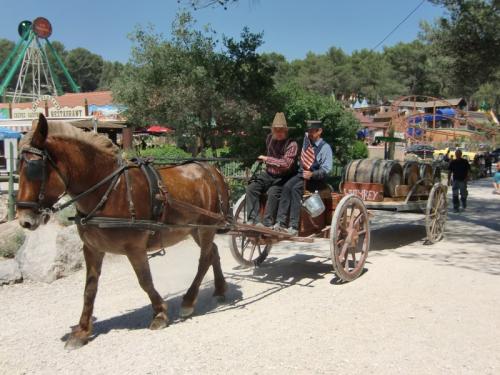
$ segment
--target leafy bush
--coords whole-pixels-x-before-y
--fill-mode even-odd
[[[363,159],[368,157],[368,148],[364,142],[358,140],[353,143],[352,152],[352,159]]]
[[[153,157],[159,159],[178,159],[189,158],[192,156],[183,150],[175,146],[171,145],[162,145],[162,146],[141,150],[139,154],[144,157]]]

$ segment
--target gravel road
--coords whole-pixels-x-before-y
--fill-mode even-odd
[[[192,280],[197,266],[198,251],[191,239],[169,249],[166,256],[152,259],[151,263],[156,287],[168,302],[171,325],[162,331],[147,330],[152,315],[149,303],[125,258],[114,256],[106,258],[95,308],[94,339],[78,351],[64,351],[64,340],[72,325],[77,324],[82,304],[84,272],[80,271],[52,284],[26,283],[0,288],[0,374],[223,374],[329,374],[345,372],[353,373],[410,374],[500,374],[500,196],[491,195],[491,178],[470,186],[470,208],[462,214],[450,213],[446,240],[432,246],[423,246],[424,231],[422,215],[376,213],[372,223],[372,249],[366,265],[367,271],[353,283],[339,284],[331,271],[328,242],[309,244],[283,243],[273,248],[270,258],[262,267],[254,270],[241,270],[232,258],[224,235],[217,239],[229,288],[227,304],[218,306],[211,298],[212,288],[211,273],[204,282],[193,317],[184,321],[179,319],[181,296]]]

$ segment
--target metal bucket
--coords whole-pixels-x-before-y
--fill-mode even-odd
[[[310,197],[306,198],[304,202],[303,201],[303,206],[307,211],[312,218],[316,217],[320,215],[325,211],[325,207],[323,202],[320,196],[316,190]]]

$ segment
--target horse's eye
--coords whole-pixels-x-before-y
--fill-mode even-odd
[[[30,160],[26,162],[26,164],[25,171],[27,179],[31,181],[40,181],[44,179],[45,168],[44,164],[44,160]]]

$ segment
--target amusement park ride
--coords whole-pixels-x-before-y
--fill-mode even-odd
[[[48,57],[50,52],[56,63],[61,69],[73,92],[80,92],[80,88],[74,81],[59,55],[49,40],[52,33],[52,25],[45,17],[37,17],[33,22],[26,20],[19,23],[18,30],[20,38],[6,59],[0,66],[0,97],[10,97],[13,104],[25,101],[34,101],[43,95],[59,96],[63,94],[63,89],[60,80],[54,72],[54,68]],[[19,72],[14,91],[10,92],[6,90],[17,72]]]

